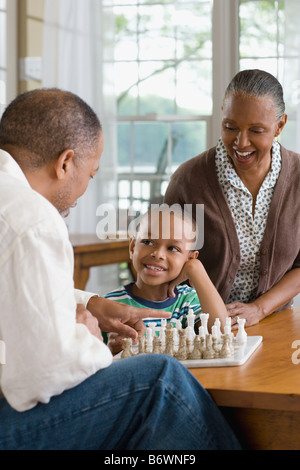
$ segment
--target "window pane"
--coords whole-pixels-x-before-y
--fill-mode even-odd
[[[115,64],[115,86],[116,90],[117,102],[118,115],[138,115],[138,103],[137,99],[138,95],[137,81],[138,73],[138,67],[137,63],[120,62]]]
[[[137,36],[136,32],[137,20],[137,8],[128,6],[123,8],[117,6],[114,10],[115,20],[115,60],[130,60],[137,59],[138,48],[137,47]]]
[[[6,65],[6,17],[6,13],[0,11],[0,67],[5,69]]]
[[[142,122],[134,124],[134,168],[135,172],[141,172],[154,173],[159,172],[160,174],[165,173],[168,161],[168,124],[164,123],[155,123]]]
[[[5,10],[6,8],[7,0],[0,0],[0,10]]]
[[[240,8],[240,57],[265,57],[276,56],[278,44],[277,43],[278,38],[277,34],[278,30],[277,19],[277,2],[273,1],[247,1],[241,3]]]
[[[139,25],[138,29],[139,39],[139,60],[161,60],[174,59],[175,55],[175,48],[174,25],[172,20],[174,9],[174,7],[169,5],[155,5],[151,6],[139,7]]]
[[[276,77],[277,77],[279,81],[281,81],[282,75],[283,60],[280,61],[276,58],[259,58],[257,59],[241,59],[240,62],[240,70],[253,69],[258,68],[256,69],[264,70],[270,73]]]
[[[176,7],[176,10],[173,16],[173,21],[176,25],[176,29],[175,33],[177,50],[177,58],[180,59],[184,58],[186,60],[197,58],[212,58],[212,27],[211,2],[202,3],[198,2],[190,5],[180,5]]]
[[[177,70],[177,102],[178,114],[187,114],[210,115],[212,112],[212,65],[211,61],[206,61],[194,61],[182,63]]]
[[[131,154],[131,127],[129,123],[118,123],[118,166],[121,167],[121,172],[125,171],[130,172]]]
[[[183,162],[199,154],[207,148],[206,141],[207,127],[205,122],[181,122],[172,124],[172,148],[173,152],[172,165],[172,172]]]
[[[175,72],[173,67],[170,67],[168,63],[162,62],[146,62],[140,65],[140,80],[139,90],[140,100],[139,104],[140,108],[139,110],[142,115],[149,113],[166,114],[171,114],[175,113],[175,102],[174,98],[175,94]]]

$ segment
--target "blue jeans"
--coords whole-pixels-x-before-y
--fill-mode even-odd
[[[239,449],[239,445],[227,423],[209,395],[188,370],[175,359],[165,355],[152,354],[139,356],[114,362],[111,366],[98,372],[79,385],[51,399],[48,404],[39,404],[31,410],[21,413],[17,412],[10,407],[5,399],[0,400],[0,449],[47,450],[71,449],[82,450],[94,449],[115,450],[132,450],[136,449],[153,450]]]

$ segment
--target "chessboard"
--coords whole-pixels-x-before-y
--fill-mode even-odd
[[[162,323],[161,327],[156,327],[155,323],[148,326],[145,335],[139,338],[139,345],[132,345],[131,339],[127,338],[123,340],[123,350],[113,358],[117,360],[143,354],[150,354],[161,353],[170,355],[176,358],[184,365],[189,368],[212,367],[220,367],[239,366],[245,363],[260,345],[263,339],[261,336],[248,336],[244,330],[245,321],[239,321],[239,326],[236,335],[231,331],[231,321],[229,318],[224,329],[224,334],[220,328],[220,323],[217,318],[212,329],[212,333],[208,333],[207,324],[209,314],[200,314],[201,326],[197,335],[194,331],[192,323],[192,315],[189,316],[188,326],[182,329],[179,321],[177,325],[170,323]]]

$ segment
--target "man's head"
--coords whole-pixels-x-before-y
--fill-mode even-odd
[[[94,111],[82,100],[77,96],[71,93],[55,89],[39,89],[20,95],[8,106],[3,115],[0,124],[0,148],[9,152],[19,165],[25,174],[31,186],[45,197],[59,210],[62,215],[68,215],[69,209],[85,191],[89,181],[97,172],[99,165],[99,160],[103,150],[103,142],[101,125]]]

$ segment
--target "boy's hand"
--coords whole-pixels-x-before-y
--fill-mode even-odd
[[[194,287],[194,283],[193,280],[195,276],[196,275],[201,273],[201,269],[204,269],[202,263],[197,259],[191,259],[187,260],[182,269],[178,277],[169,283],[168,294],[171,297],[175,297],[175,293],[174,290],[177,285],[185,281],[189,281],[190,285]]]

